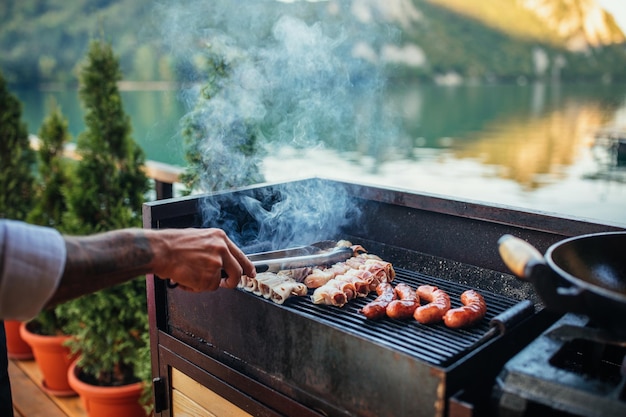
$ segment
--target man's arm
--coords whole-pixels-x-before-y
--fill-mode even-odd
[[[195,292],[215,290],[220,287],[234,288],[238,283],[242,274],[254,277],[256,273],[251,262],[221,229],[124,229],[83,237],[63,236],[54,229],[14,221],[0,220],[0,319],[27,320],[33,317],[42,309],[102,289],[118,284],[147,273],[153,273],[163,279],[168,278],[178,283],[181,289]],[[228,278],[222,278],[222,271],[226,272]]]
[[[220,286],[234,288],[238,283],[242,274],[254,276],[255,272],[252,264],[243,253],[227,236],[221,229],[169,229],[159,230],[137,229],[123,229],[86,237],[64,237],[67,250],[67,258],[64,272],[57,290],[47,304],[52,305],[89,293],[124,282],[134,277],[148,273],[153,273],[163,279],[168,278],[178,283],[181,288],[194,292],[215,290]],[[222,280],[222,270],[226,271],[228,278]]]
[[[83,237],[64,236],[66,250],[67,254],[65,268],[56,291],[48,301],[47,306],[51,306],[74,298],[122,283],[128,280],[150,272],[151,263],[154,257],[154,253],[147,238],[141,229],[124,229]]]

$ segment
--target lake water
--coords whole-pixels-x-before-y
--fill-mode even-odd
[[[626,226],[626,165],[619,164],[606,148],[595,143],[595,133],[602,128],[626,129],[626,85],[533,85],[445,87],[404,85],[390,91],[388,108],[395,113],[400,126],[381,142],[373,143],[357,138],[349,143],[336,144],[322,141],[305,149],[297,148],[285,143],[274,147],[263,160],[262,170],[267,181],[273,182],[315,176],[380,185],[585,218]],[[184,157],[179,132],[179,120],[187,111],[178,91],[122,91],[125,109],[131,118],[135,140],[145,149],[148,159],[184,166]],[[36,133],[46,113],[49,96],[55,96],[68,120],[74,136],[84,129],[83,114],[75,91],[57,92],[15,91],[24,105],[24,118],[31,133]]]

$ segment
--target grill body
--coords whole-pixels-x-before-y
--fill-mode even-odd
[[[347,195],[360,214],[353,223],[344,222],[341,228],[320,229],[318,239],[349,239],[394,264],[398,281],[416,286],[427,283],[441,287],[450,293],[454,307],[460,305],[459,296],[467,287],[477,289],[487,298],[488,315],[478,326],[465,330],[451,330],[440,324],[424,326],[412,321],[367,321],[357,310],[373,298],[353,300],[343,308],[313,305],[308,299],[291,299],[281,306],[241,290],[196,294],[166,288],[162,280],[148,278],[154,377],[164,381],[166,397],[169,371],[174,367],[253,415],[437,416],[491,412],[489,398],[494,380],[502,365],[557,318],[543,309],[531,286],[512,277],[498,257],[496,243],[501,234],[510,233],[528,240],[541,251],[566,236],[620,229],[615,226],[415,193],[321,179],[297,181],[297,187],[320,185],[336,188]],[[283,187],[291,187],[294,183],[255,186],[231,192],[153,202],[144,206],[144,228],[223,226],[199,214],[204,200],[217,204],[238,229],[257,229],[240,198],[254,199],[266,208],[281,201]],[[528,298],[536,304],[536,309],[502,334],[493,334],[488,320]],[[168,401],[158,401],[157,415],[173,415]]]

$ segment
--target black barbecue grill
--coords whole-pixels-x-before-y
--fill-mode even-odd
[[[376,297],[371,293],[368,297],[352,300],[342,308],[312,304],[308,297],[296,297],[289,300],[283,308],[346,332],[363,337],[371,341],[436,366],[446,367],[479,344],[487,340],[493,333],[489,324],[491,319],[521,303],[512,299],[486,291],[480,291],[489,307],[485,319],[480,323],[466,329],[449,329],[443,323],[423,325],[413,320],[395,320],[387,318],[380,320],[367,320],[358,310]],[[414,288],[424,284],[434,285],[447,292],[451,297],[452,308],[460,306],[460,294],[471,287],[434,277],[402,269],[396,269],[397,276],[394,285],[401,282],[409,284]],[[519,309],[520,320],[534,315],[534,309]]]
[[[401,321],[389,319],[369,321],[357,311],[375,296],[350,301],[344,308],[311,304],[310,297],[289,298],[282,306],[242,290],[197,294],[167,288],[163,280],[148,280],[157,416],[175,416],[170,374],[174,368],[251,415],[426,416],[495,414],[493,395],[496,377],[507,361],[544,331],[559,317],[543,309],[531,285],[513,278],[498,257],[496,241],[506,232],[524,238],[542,250],[564,237],[620,228],[614,226],[439,197],[321,179],[309,179],[296,185],[334,187],[346,192],[361,214],[355,222],[342,225],[340,230],[320,230],[317,239],[347,239],[393,263],[397,274],[395,283],[404,282],[415,288],[422,284],[436,285],[449,293],[453,308],[460,305],[459,295],[466,289],[476,289],[485,297],[488,308],[486,317],[476,326],[465,329],[449,329],[442,324],[422,325],[413,320]],[[280,200],[284,189],[294,183],[257,186],[229,192],[154,202],[144,206],[144,226],[152,228],[223,226],[227,223],[202,217],[201,206],[209,200],[236,230],[260,230],[241,198],[257,200],[267,209]],[[239,245],[258,249],[260,243],[253,238]]]

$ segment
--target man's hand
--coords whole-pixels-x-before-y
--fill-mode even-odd
[[[223,230],[212,228],[206,229],[179,229],[145,230],[154,254],[151,271],[161,279],[169,279],[175,282],[183,289],[194,292],[213,291],[220,287],[235,288],[244,274],[253,277],[257,274],[253,265],[241,250],[231,241]],[[226,273],[227,277],[223,279],[222,270]]]

